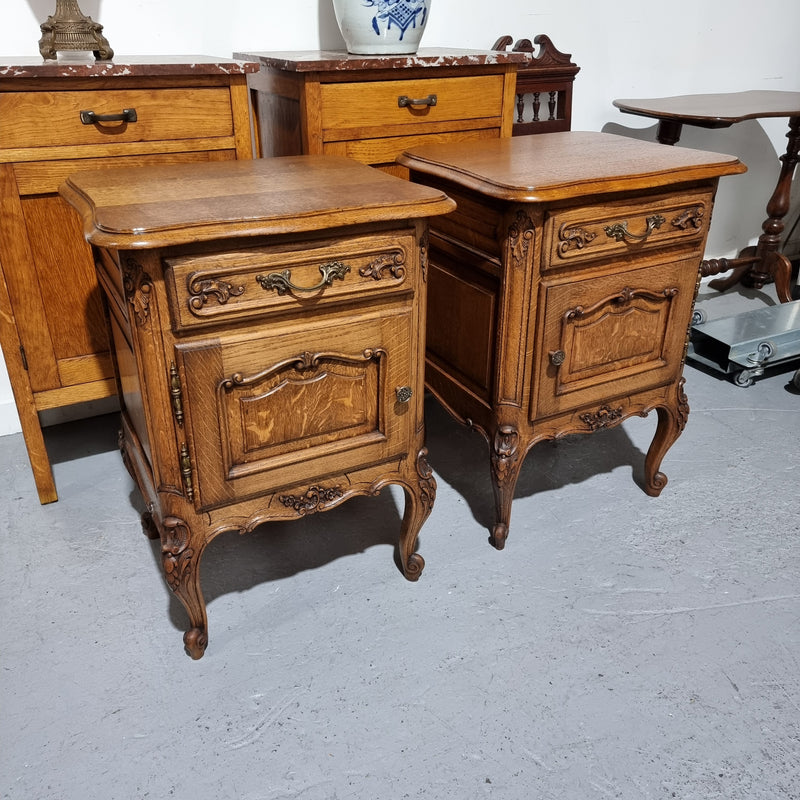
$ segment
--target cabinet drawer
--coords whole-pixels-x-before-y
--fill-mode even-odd
[[[166,278],[175,329],[186,329],[218,322],[245,320],[265,313],[300,312],[371,294],[390,294],[414,289],[409,271],[416,268],[413,230],[405,229],[385,234],[320,241],[300,249],[295,245],[284,247],[262,247],[202,256],[177,257],[166,261]]]
[[[570,209],[553,213],[547,221],[545,229],[545,247],[548,254],[547,268],[560,268],[572,262],[580,262],[685,243],[701,242],[705,236],[712,209],[712,197],[710,193],[698,193],[693,195],[675,194],[632,203],[620,203]]]
[[[540,289],[540,307],[544,308],[543,333],[534,368],[538,399],[531,411],[532,419],[625,395],[675,380],[680,374],[690,318],[698,280],[697,263],[692,259],[684,259],[577,281],[544,284]]]
[[[188,427],[192,438],[192,481],[197,507],[206,508],[262,494],[266,484],[278,488],[313,482],[333,500],[347,490],[341,476],[347,471],[404,456],[412,439],[414,414],[400,387],[415,387],[420,376],[412,351],[414,318],[411,307],[402,304],[387,313],[376,310],[362,312],[357,320],[334,321],[330,317],[299,323],[263,327],[259,336],[229,335],[176,345],[176,359],[184,385]],[[326,481],[328,475],[340,476],[334,482]]]
[[[481,76],[328,84],[321,85],[321,106],[323,137],[326,141],[350,137],[347,130],[362,130],[370,125],[380,128],[396,125],[422,125],[484,118],[501,117],[504,80],[502,74]],[[400,105],[400,97],[415,100],[435,99],[435,105]]]
[[[126,89],[87,91],[0,93],[0,140],[3,148],[19,148],[137,142],[231,136],[233,131],[230,91],[225,87],[183,89]],[[114,121],[85,124],[81,119],[81,111],[93,111],[98,115],[120,115],[126,108],[136,111],[136,122]]]
[[[322,149],[325,154],[343,155],[366,164],[393,164],[399,154],[405,150],[427,144],[478,141],[500,137],[500,128],[499,123],[497,127],[402,136],[379,137],[366,139],[327,143]]]

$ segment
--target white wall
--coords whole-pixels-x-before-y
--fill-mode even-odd
[[[800,4],[795,0],[698,0],[692,3],[651,3],[638,0],[462,0],[431,0],[431,15],[421,46],[445,46],[487,49],[503,33],[519,39],[546,32],[560,50],[570,53],[581,68],[574,90],[573,129],[604,130],[653,139],[656,128],[645,119],[621,114],[611,104],[613,99],[752,89],[800,90]],[[235,51],[259,50],[342,49],[330,0],[228,0],[220,4],[205,0],[79,0],[80,9],[101,24],[118,60],[132,54],[205,54],[229,56]],[[686,128],[679,145],[735,154],[751,169],[746,175],[722,178],[707,251],[711,257],[734,256],[740,248],[757,240],[778,169],[777,157],[785,150],[786,120],[749,121],[720,132]],[[3,0],[3,24],[0,28],[0,56],[38,56],[39,25],[55,8],[55,0]],[[18,431],[19,426],[4,368],[0,364],[0,434]]]

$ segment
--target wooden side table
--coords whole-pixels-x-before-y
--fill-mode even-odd
[[[407,172],[394,161],[403,149],[427,142],[472,141],[511,135],[515,98],[515,75],[518,66],[531,63],[532,54],[434,48],[423,48],[413,55],[362,56],[336,51],[239,52],[236,57],[260,63],[260,71],[248,77],[262,151],[265,156],[308,154],[344,155],[404,177]]]
[[[628,417],[658,411],[658,427],[645,459],[645,492],[657,497],[668,481],[660,469],[662,459],[685,427],[689,410],[682,375],[702,254],[719,176],[746,171],[735,157],[659,145],[601,133],[565,132],[470,144],[432,145],[405,152],[399,159],[411,172],[411,179],[445,192],[458,203],[456,213],[432,221],[426,378],[428,387],[455,418],[479,431],[488,440],[496,510],[492,541],[501,550],[508,534],[514,490],[524,456],[538,441],[614,427]]]
[[[95,246],[98,277],[107,299],[122,412],[124,460],[144,495],[153,536],[160,537],[165,578],[190,615],[184,642],[192,658],[201,658],[207,643],[207,614],[200,584],[199,562],[208,543],[223,531],[247,532],[270,520],[288,520],[334,508],[355,495],[373,495],[389,484],[401,485],[407,497],[399,541],[399,559],[406,578],[416,581],[425,563],[415,550],[418,531],[432,509],[436,485],[425,457],[423,419],[427,244],[427,216],[449,212],[455,205],[442,192],[413,184],[341,157],[307,156],[221,163],[82,172],[71,176],[60,190],[80,212],[89,241]]]
[[[58,185],[74,171],[99,167],[210,161],[253,157],[246,73],[257,65],[206,56],[181,57],[155,56],[94,63],[43,62],[39,59],[0,59],[0,338],[40,503],[57,501],[57,492],[41,428],[39,413],[115,396],[115,385],[104,316],[91,255],[76,215],[58,195]]]
[[[657,139],[662,143],[672,145],[678,143],[683,124],[712,129],[725,128],[745,120],[772,117],[789,117],[787,150],[780,158],[781,166],[777,183],[766,209],[767,214],[757,246],[744,248],[736,259],[712,259],[701,262],[702,276],[714,275],[733,269],[732,276],[710,282],[711,287],[723,291],[740,282],[759,290],[768,279],[774,279],[779,300],[784,303],[792,301],[791,278],[791,262],[779,251],[781,235],[784,229],[783,219],[789,210],[792,178],[797,164],[800,145],[800,92],[768,91],[748,91],[722,94],[705,94],[646,99],[617,99],[612,103],[625,113],[658,119]]]

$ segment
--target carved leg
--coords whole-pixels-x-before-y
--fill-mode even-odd
[[[658,421],[656,433],[645,458],[645,491],[649,496],[658,497],[667,483],[667,476],[659,471],[664,456],[680,435],[685,427],[689,412],[688,399],[683,389],[685,381],[682,377],[677,387],[675,405],[657,407]]]
[[[425,564],[424,560],[415,550],[420,529],[431,513],[436,494],[436,483],[426,457],[428,452],[424,447],[418,454],[416,465],[417,480],[416,485],[410,486],[404,485],[405,505],[399,543],[400,560],[404,575],[410,581],[418,581]]]
[[[762,225],[762,232],[755,250],[755,256],[747,268],[742,270],[737,269],[730,277],[709,282],[711,287],[723,291],[741,280],[742,284],[751,288],[760,289],[771,277],[775,280],[777,292],[781,303],[792,302],[791,291],[788,285],[791,277],[791,264],[779,252],[780,242],[784,227],[783,219],[789,210],[792,181],[800,150],[800,117],[792,117],[789,121],[789,130],[786,135],[788,140],[786,152],[780,157],[781,167],[778,181],[766,208],[768,216]],[[741,255],[752,253],[752,248],[746,248]]]
[[[166,580],[170,588],[185,607],[190,621],[190,628],[184,635],[184,644],[189,655],[194,659],[202,658],[208,642],[206,606],[200,589],[199,564],[205,544],[193,541],[190,528],[185,521],[175,517],[167,517],[163,522],[161,535],[162,561]]]
[[[508,535],[513,497],[522,461],[519,455],[519,435],[515,426],[503,425],[496,430],[491,458],[492,481],[495,500],[495,522],[490,540],[497,550],[503,550]]]

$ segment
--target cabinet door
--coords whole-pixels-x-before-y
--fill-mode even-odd
[[[697,262],[693,258],[577,280],[545,283],[540,288],[540,308],[544,308],[543,333],[535,362],[535,391],[532,418],[550,415],[664,384],[676,379],[681,371],[691,311],[697,284]]]
[[[412,359],[413,321],[410,304],[384,313],[363,311],[356,319],[333,320],[329,317],[299,325],[272,328],[176,345],[176,358],[184,383],[196,506],[208,508],[287,487],[331,478],[337,487],[348,471],[404,456],[414,428],[414,405],[399,388],[416,388],[420,372]]]

